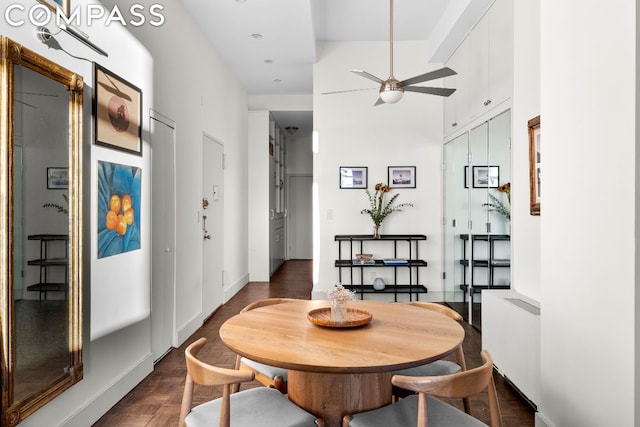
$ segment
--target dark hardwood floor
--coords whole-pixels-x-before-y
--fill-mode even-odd
[[[270,282],[251,282],[210,317],[201,328],[180,347],[171,351],[155,366],[155,370],[100,419],[95,423],[94,427],[126,426],[135,427],[149,426],[156,427],[177,425],[186,371],[184,357],[185,347],[198,338],[203,336],[208,338],[208,343],[200,353],[204,360],[211,364],[232,368],[235,362],[235,354],[225,347],[218,336],[218,329],[224,321],[237,313],[247,304],[259,299],[273,297],[284,297],[309,299],[312,291],[312,274],[311,261],[286,261]],[[534,427],[534,412],[506,382],[500,375],[494,374],[501,408],[504,427]],[[469,368],[480,365],[481,334],[471,326],[464,324],[466,336],[463,345]],[[488,407],[486,403],[486,396],[480,395],[472,399],[472,415],[488,423]],[[194,405],[220,396],[221,390],[196,387],[194,394]],[[261,385],[255,382],[243,385],[242,389]],[[451,401],[455,405],[462,408],[461,402]]]

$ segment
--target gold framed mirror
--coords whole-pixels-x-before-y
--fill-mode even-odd
[[[2,399],[0,425],[14,426],[83,378],[82,350],[82,122],[83,78],[4,36],[0,37],[0,197],[0,303]]]

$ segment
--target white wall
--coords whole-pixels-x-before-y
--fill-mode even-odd
[[[142,222],[144,228],[142,250],[129,253],[136,259],[135,268],[125,263],[119,266],[122,273],[113,270],[101,271],[94,261],[89,276],[85,278],[87,302],[84,348],[84,379],[23,422],[23,426],[61,425],[86,427],[94,422],[152,370],[149,311],[151,290],[149,237],[151,216],[150,212],[149,137],[149,108],[153,109],[176,121],[177,213],[176,317],[179,339],[185,339],[202,324],[201,237],[197,213],[200,206],[202,136],[204,132],[223,142],[226,162],[225,177],[225,294],[227,298],[248,281],[247,240],[247,120],[248,98],[245,90],[223,64],[221,60],[177,2],[162,2],[166,21],[162,27],[127,27],[131,34],[114,24],[108,27],[97,21],[89,28],[81,27],[97,45],[109,52],[109,58],[102,57],[64,33],[56,36],[62,46],[74,54],[99,63],[142,89],[143,93],[143,157],[121,154],[92,144],[91,110],[93,63],[72,58],[64,52],[49,49],[36,40],[31,25],[11,29],[1,18],[0,32],[84,76],[86,85],[84,118],[85,148],[87,152],[85,198],[91,200],[91,215],[85,217],[88,230],[87,240],[96,235],[89,229],[95,225],[95,187],[91,181],[98,159],[107,158],[142,167],[144,203],[147,212]],[[129,324],[102,331],[99,339],[89,340],[89,317],[97,311],[99,290],[106,291],[100,305],[126,300],[132,293],[114,292],[112,284],[125,273],[129,275],[126,282],[147,291],[142,297],[147,313],[129,319]],[[139,3],[147,6],[159,2],[103,0],[109,10],[117,3],[127,18],[128,4]],[[94,244],[86,243],[86,258],[95,256]],[[86,5],[90,1],[76,0],[72,6]],[[24,0],[25,7],[37,4],[35,0]]]
[[[364,190],[339,189],[339,166],[367,166],[369,189],[377,182],[387,182],[387,166],[416,166],[417,189],[395,189],[391,194],[400,193],[397,203],[410,202],[415,206],[390,215],[383,223],[383,234],[397,233],[427,234],[428,240],[420,247],[420,256],[430,264],[420,272],[421,281],[429,287],[429,298],[441,298],[442,283],[441,180],[442,145],[442,98],[423,94],[407,93],[398,104],[373,107],[377,97],[377,84],[349,72],[352,68],[363,69],[383,79],[388,78],[388,42],[363,42],[337,43],[329,42],[318,44],[318,59],[314,69],[314,128],[319,134],[319,152],[314,155],[314,182],[318,187],[319,200],[316,225],[319,229],[319,255],[316,249],[318,280],[314,285],[313,298],[326,298],[325,291],[338,280],[338,271],[333,265],[339,251],[333,235],[340,234],[371,234],[373,223],[369,217],[359,212],[369,204]],[[397,42],[394,47],[395,57],[394,70],[397,78],[401,80],[438,68],[438,64],[426,64],[427,42]],[[322,92],[353,89],[374,88],[374,90],[321,96]],[[379,254],[382,246],[372,247],[372,252]]]
[[[248,229],[250,238],[248,242],[249,272],[251,281],[269,281],[270,273],[270,259],[269,230],[270,224],[269,209],[270,183],[271,179],[269,172],[269,111],[249,111],[249,141],[250,147],[248,161],[250,166],[248,175],[249,179],[248,195],[249,199],[249,216]]]
[[[638,48],[636,41],[638,13],[636,2],[618,1],[605,7],[594,2],[541,0],[540,15],[541,110],[544,160],[544,189],[540,221],[541,239],[541,376],[542,398],[539,407],[541,420],[552,426],[638,426],[636,351],[638,323],[636,308],[638,281],[636,273],[638,214],[636,209],[637,191],[637,68]]]
[[[152,108],[176,122],[176,177],[177,183],[176,275],[178,279],[176,298],[176,322],[181,342],[200,326],[203,314],[201,306],[202,284],[201,226],[198,214],[201,207],[202,137],[204,132],[224,144],[225,166],[225,255],[224,260],[225,298],[230,298],[234,290],[248,282],[248,263],[246,254],[247,230],[247,121],[248,95],[238,81],[229,71],[193,21],[177,2],[163,2],[166,21],[162,27],[144,26],[130,29],[149,49],[154,59],[154,89],[157,99]],[[149,5],[157,2],[148,0],[141,3]],[[108,4],[122,3],[108,0]],[[129,0],[127,4],[140,3]]]
[[[540,43],[539,6],[540,0],[522,0],[514,2],[514,83],[512,117],[512,223],[512,230],[514,237],[512,243],[512,289],[540,302],[540,217],[529,215],[529,178],[528,121],[540,114],[540,86],[539,57]]]
[[[286,171],[287,175],[312,174],[313,170],[312,135],[287,135],[286,144]]]

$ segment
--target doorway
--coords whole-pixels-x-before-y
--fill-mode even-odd
[[[209,317],[223,302],[223,289],[224,211],[224,175],[223,171],[224,163],[224,148],[222,143],[203,133],[203,171],[202,194],[202,233],[203,239],[202,306],[203,320]]]
[[[152,207],[153,211],[151,244],[152,250],[152,285],[151,294],[152,302],[151,325],[152,332],[151,341],[153,357],[156,362],[160,359],[176,344],[175,329],[175,173],[175,122],[152,110],[150,118],[151,142],[151,149],[152,197]]]

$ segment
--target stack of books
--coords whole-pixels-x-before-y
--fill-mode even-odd
[[[401,258],[387,258],[383,259],[384,264],[391,265],[405,265],[409,262],[405,259]]]

